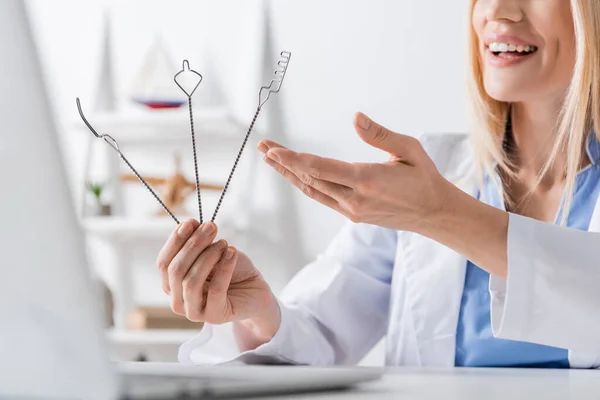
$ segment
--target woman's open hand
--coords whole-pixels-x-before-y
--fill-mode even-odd
[[[349,163],[305,153],[297,153],[269,140],[261,141],[258,146],[259,150],[265,154],[265,161],[294,185],[311,198],[339,212],[354,222],[368,223],[395,229],[417,231],[420,226],[444,207],[453,190],[458,190],[440,174],[432,161],[416,138],[395,133],[372,121],[359,112],[354,121],[355,129],[364,142],[391,154],[390,161],[383,163]]]

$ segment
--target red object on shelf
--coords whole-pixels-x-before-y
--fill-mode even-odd
[[[134,102],[145,106],[151,109],[171,109],[180,107],[187,102],[187,96],[184,95],[174,81],[174,75],[178,68],[172,62],[164,42],[158,33],[143,58],[139,68],[139,72],[135,74],[129,94],[129,98]]]
[[[169,109],[181,107],[185,102],[185,101],[174,100],[170,101],[144,100],[134,99],[136,103],[142,104],[152,109]]]

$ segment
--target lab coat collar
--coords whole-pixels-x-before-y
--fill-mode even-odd
[[[597,165],[600,161],[600,142],[594,130],[591,130],[587,137],[586,144],[586,151],[588,156],[590,160],[593,165]]]

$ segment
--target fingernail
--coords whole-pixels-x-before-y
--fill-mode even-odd
[[[226,241],[222,239],[218,241],[216,246],[217,250],[221,250],[228,246]]]
[[[233,248],[228,248],[224,256],[224,258],[228,260],[232,258],[234,254],[234,252]]]
[[[371,121],[368,117],[361,113],[358,113],[357,116],[357,123],[361,129],[366,130],[368,130],[369,129],[371,125]]]
[[[268,153],[266,152],[270,149],[263,143],[259,143],[258,147],[257,147],[260,152],[263,153]]]
[[[190,235],[191,231],[191,225],[185,222],[183,223],[182,223],[178,230],[178,235],[182,237],[186,237]]]
[[[204,225],[202,228],[202,232],[207,235],[211,235],[215,230],[216,229],[214,224],[211,222],[209,222],[205,224]]]
[[[279,157],[275,154],[273,150],[269,150],[267,154],[268,157],[273,160],[277,162],[279,162]]]

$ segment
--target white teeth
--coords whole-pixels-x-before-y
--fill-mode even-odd
[[[493,42],[488,45],[490,51],[495,52],[511,52],[528,53],[537,50],[536,46],[532,46],[526,45],[527,46],[504,43]]]

